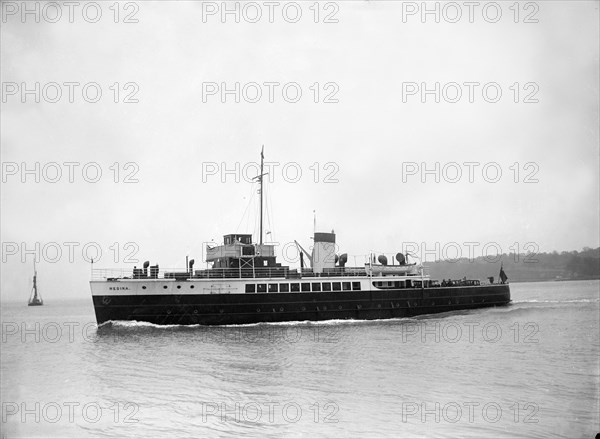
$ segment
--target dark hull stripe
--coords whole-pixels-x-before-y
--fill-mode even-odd
[[[315,321],[337,319],[358,319],[363,320],[397,318],[459,310],[506,305],[510,302],[510,293],[508,285],[494,285],[492,286],[386,290],[343,292],[236,294],[200,295],[93,296],[93,301],[98,324],[111,320],[134,320],[160,324],[173,324],[188,325],[193,324],[214,325],[243,324],[265,322],[301,321],[308,320]]]

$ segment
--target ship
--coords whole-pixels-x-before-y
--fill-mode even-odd
[[[35,266],[35,260],[34,262],[34,266],[33,285],[32,290],[29,301],[28,302],[28,306],[41,306],[43,305],[43,301],[39,292],[38,293],[37,284],[37,272]]]
[[[263,196],[264,154],[261,150],[260,174],[256,177],[259,187],[260,198],[258,242],[253,242],[252,234],[235,233],[224,235],[222,244],[206,247],[206,269],[194,269],[194,259],[186,259],[185,269],[164,270],[148,261],[130,271],[97,269],[92,268],[91,293],[98,325],[116,321],[134,321],[165,325],[232,325],[294,321],[367,320],[405,318],[420,315],[507,305],[511,300],[509,282],[502,268],[497,283],[491,276],[486,283],[465,278],[439,282],[426,274],[422,263],[409,260],[409,255],[399,252],[389,262],[385,255],[370,254],[363,266],[348,266],[348,254],[336,254],[336,235],[334,231],[313,232],[314,243],[309,253],[297,241],[300,267],[295,269],[277,262],[274,245],[263,242]]]

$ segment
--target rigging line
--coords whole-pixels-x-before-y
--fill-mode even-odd
[[[267,196],[268,202],[267,202],[269,226],[269,230],[271,233],[271,242],[275,242],[275,239],[274,222],[275,224],[272,206],[271,193],[271,188],[269,184],[269,188],[267,192]]]
[[[242,216],[238,225],[236,229],[236,233],[240,232],[239,231],[239,229],[244,219],[245,218],[249,208],[252,203],[254,195],[253,186],[255,184],[252,184],[251,187],[250,199]]]
[[[266,222],[265,220],[267,227],[265,227],[264,232],[269,231],[270,231],[271,225],[269,213],[269,204],[267,200],[268,200],[268,191],[266,188],[267,186],[263,180],[263,186],[264,194],[263,192],[264,210]],[[266,238],[266,234],[265,232],[265,236]]]
[[[260,217],[259,211],[260,209],[260,200],[256,200],[254,206],[254,224],[253,233],[255,237],[258,237],[260,232],[259,230],[260,226],[259,227]],[[262,190],[257,182],[256,185],[258,186],[257,190],[255,187],[255,193],[258,193],[259,190]]]
[[[253,199],[252,210],[253,211],[249,211],[247,216],[246,217],[246,222],[244,232],[247,233],[252,232],[253,230],[250,225],[250,221],[252,217],[253,219],[254,213],[254,201]]]
[[[254,237],[258,237],[258,223],[259,219],[258,216],[259,204],[260,202],[257,197],[256,194],[258,194],[259,186],[257,182],[253,184],[254,195],[253,202],[253,208],[252,217],[254,221],[251,231]],[[250,222],[250,218],[249,216],[249,220]]]
[[[272,234],[272,238],[275,239],[276,234],[275,225],[276,227],[275,214],[275,209],[273,208],[273,204],[271,198],[271,194],[269,191],[269,202],[271,206],[271,218],[272,224],[271,228]]]
[[[252,229],[250,228],[250,224],[251,218],[254,218],[256,214],[255,209],[256,211],[256,205],[257,183],[253,182],[251,185],[251,191],[250,202],[248,210],[246,217],[246,224],[245,233],[252,233]]]
[[[244,231],[246,233],[247,233],[251,230],[250,227],[249,222],[250,224],[251,213],[248,209],[248,213],[245,218],[246,220]],[[251,194],[250,199],[251,197],[250,203],[248,207],[250,210],[250,207],[254,208],[254,198],[255,192],[254,183],[252,183],[251,186]]]

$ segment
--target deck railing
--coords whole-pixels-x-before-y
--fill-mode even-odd
[[[92,269],[91,280],[96,281],[127,279],[171,279],[175,280],[198,279],[228,279],[262,278],[299,279],[306,278],[360,276],[370,275],[364,267],[337,267],[321,273],[315,273],[310,269],[290,269],[286,267],[261,267],[259,268],[216,268],[188,271],[183,268],[136,269]]]
[[[286,267],[262,267],[253,269],[212,269],[196,270],[189,272],[182,268],[169,268],[157,270],[141,272],[136,269],[136,273],[131,269],[92,269],[91,281],[115,281],[123,279],[130,279],[149,280],[156,279],[180,281],[190,279],[270,279],[287,279],[291,280],[310,279],[325,277],[361,277],[369,276],[369,272],[362,267],[337,267],[322,273],[315,273],[310,269],[290,269]],[[492,285],[487,281],[463,279],[442,281],[427,279],[429,287],[470,286]],[[373,281],[384,282],[392,282],[393,276],[372,276]],[[413,278],[418,282],[421,276],[417,275]]]

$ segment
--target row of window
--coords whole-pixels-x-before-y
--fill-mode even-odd
[[[376,281],[372,283],[377,288],[383,289],[400,288],[420,288],[423,286],[429,286],[429,281],[427,280],[423,281],[419,280],[408,280],[404,281]],[[424,282],[424,285],[421,283]]]
[[[245,293],[260,293],[295,292],[310,292],[333,291],[361,291],[361,286],[360,282],[303,282],[301,283],[272,283],[246,284]]]
[[[286,292],[310,292],[333,291],[360,291],[361,287],[360,282],[305,282],[301,283],[292,283],[246,284],[245,293],[265,293],[268,291],[269,293]],[[163,285],[163,289],[167,289],[168,285]],[[181,289],[181,285],[177,285],[176,289]],[[193,289],[194,285],[193,284],[188,287]],[[142,289],[148,288],[143,284]]]

